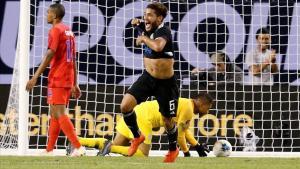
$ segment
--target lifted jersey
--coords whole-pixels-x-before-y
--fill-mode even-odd
[[[147,33],[146,31],[145,35],[152,39],[156,40],[155,39],[160,37],[165,39],[166,40],[166,44],[162,51],[160,52],[156,52],[144,44],[143,47],[143,51],[144,57],[150,58],[150,59],[169,58],[173,58],[173,45],[171,32],[170,28],[164,25],[164,23],[160,24],[157,29],[152,33]]]

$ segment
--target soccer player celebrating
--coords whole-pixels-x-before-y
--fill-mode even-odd
[[[124,117],[125,122],[133,134],[134,138],[128,151],[128,156],[134,155],[137,150],[139,145],[145,140],[145,136],[140,133],[138,125],[136,121],[136,115],[134,109],[136,105],[146,100],[147,97],[151,96],[155,96],[159,105],[159,112],[162,113],[165,124],[169,142],[169,151],[164,160],[164,162],[174,162],[179,152],[177,145],[177,136],[178,132],[175,123],[171,118],[176,116],[176,112],[179,93],[174,74],[173,65],[174,64],[173,51],[172,38],[170,29],[165,25],[163,21],[167,14],[167,9],[162,3],[152,3],[147,6],[144,13],[144,23],[141,23],[139,19],[133,19],[130,23],[134,26],[138,26],[142,27],[143,35],[138,36],[136,40],[137,46],[142,45],[143,49],[145,70],[135,83],[130,87],[124,96],[120,107]]]
[[[210,95],[204,93],[200,93],[195,99],[179,98],[178,103],[178,107],[176,115],[173,120],[177,123],[178,131],[178,142],[181,149],[186,157],[190,156],[189,149],[186,143],[187,140],[191,145],[198,153],[199,156],[202,157],[206,156],[209,151],[208,147],[204,144],[199,144],[189,129],[190,123],[193,119],[194,115],[202,113],[208,113],[208,112],[212,105],[213,100]],[[159,106],[156,100],[154,101],[147,101],[140,104],[135,107],[134,110],[136,112],[137,122],[142,134],[146,136],[145,139],[137,151],[133,156],[148,156],[151,147],[152,131],[153,129],[163,127],[164,125],[163,117],[159,111]],[[103,150],[99,154],[103,156],[111,152],[120,154],[128,156],[128,149],[129,141],[134,138],[133,134],[130,130],[126,125],[123,118],[118,120],[116,128],[117,132],[116,136],[112,142],[107,140],[103,138],[79,138],[80,143],[84,146],[98,148]]]
[[[59,4],[51,4],[47,12],[47,22],[53,25],[49,32],[48,43],[48,49],[40,66],[31,79],[27,82],[26,89],[28,91],[32,90],[36,83],[38,78],[44,71],[50,63],[50,70],[48,78],[48,88],[47,101],[50,106],[50,110],[51,116],[49,130],[49,138],[46,150],[48,154],[52,153],[61,129],[75,148],[71,156],[80,156],[85,154],[85,150],[79,142],[74,130],[74,127],[68,116],[65,114],[66,110],[66,105],[68,104],[70,95],[71,95],[75,98],[79,98],[81,94],[80,88],[77,84],[77,70],[75,60],[75,38],[73,33],[68,26],[61,22],[65,14],[65,9],[63,5]]]

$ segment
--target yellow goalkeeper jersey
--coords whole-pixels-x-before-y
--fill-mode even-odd
[[[192,132],[189,129],[191,120],[193,119],[194,113],[194,107],[193,100],[191,99],[184,98],[180,98],[179,97],[176,117],[172,119],[177,123],[178,131],[178,143],[180,147],[184,152],[188,151],[188,146],[187,148],[186,140],[193,146],[194,146],[199,143],[195,139]],[[159,111],[159,106],[156,100],[152,101],[147,101],[142,103],[135,107],[135,111],[138,119],[143,119],[143,121],[147,120],[152,124],[152,128],[154,128],[163,127],[164,125],[163,119],[161,114]]]

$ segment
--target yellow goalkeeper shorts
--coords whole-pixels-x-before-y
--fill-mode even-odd
[[[144,143],[147,144],[151,144],[152,136],[152,125],[148,119],[141,118],[137,120],[138,125],[141,132],[145,137],[145,139]],[[127,126],[123,118],[120,118],[117,123],[116,128],[117,132],[131,140],[132,139],[134,138],[132,133],[128,127]]]

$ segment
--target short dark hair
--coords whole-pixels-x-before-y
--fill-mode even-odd
[[[161,3],[155,2],[156,3],[152,3],[146,6],[148,7],[145,8],[149,8],[154,10],[157,16],[162,16],[164,19],[167,15],[168,9],[167,10],[166,6]]]
[[[213,103],[213,99],[211,95],[207,93],[202,92],[198,94],[196,98],[197,99],[201,100],[203,103],[208,104],[212,104]]]
[[[56,15],[59,19],[62,19],[63,18],[65,14],[65,10],[64,6],[58,3],[50,5],[50,8],[53,9]]]
[[[258,29],[256,33],[256,39],[258,39],[258,36],[261,34],[270,34],[270,32],[268,28],[267,27],[263,27],[259,29]]]

